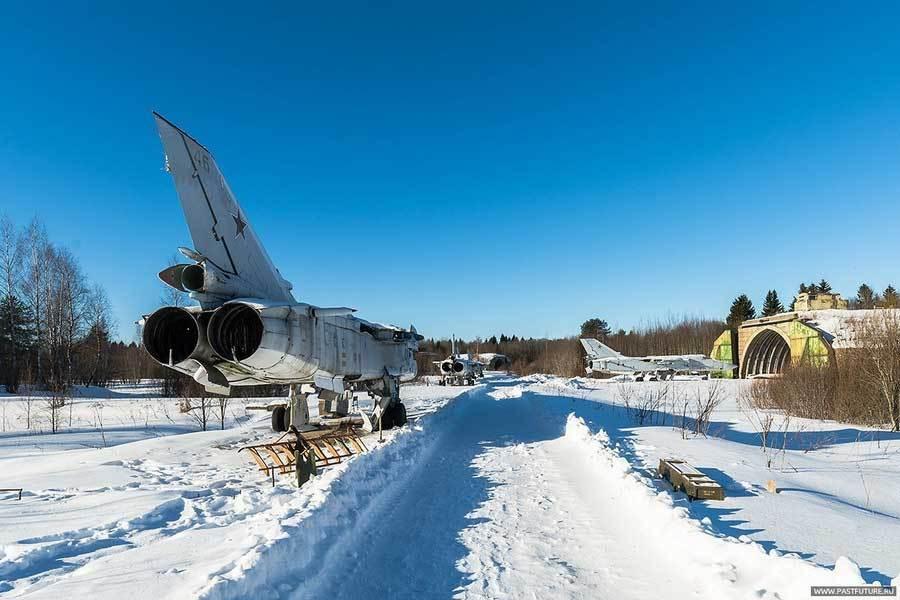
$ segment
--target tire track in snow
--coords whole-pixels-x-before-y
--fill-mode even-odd
[[[491,388],[471,392],[457,400],[432,440],[427,454],[416,465],[412,474],[383,509],[368,516],[370,526],[358,535],[360,548],[352,551],[332,553],[323,564],[341,565],[340,569],[325,569],[314,578],[302,584],[294,598],[342,597],[411,598],[449,597],[465,588],[470,578],[459,566],[470,551],[460,538],[460,533],[478,521],[471,513],[489,498],[492,484],[487,478],[478,476],[475,459],[491,448],[556,437],[562,432],[559,425],[541,417],[543,400],[532,396],[505,402],[490,396]]]

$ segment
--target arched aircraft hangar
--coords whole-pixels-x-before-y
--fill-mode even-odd
[[[786,313],[744,322],[738,330],[738,357],[739,373],[742,378],[764,375],[773,375],[781,373],[787,366],[803,362],[820,365],[828,362],[833,356],[834,350],[832,346],[834,334],[816,327],[800,317],[801,313]]]
[[[822,365],[839,358],[842,351],[856,346],[855,334],[857,323],[872,316],[881,310],[898,310],[893,309],[858,310],[837,309],[795,311],[746,321],[735,330],[725,330],[715,342],[710,356],[718,360],[730,361],[738,365],[734,375],[743,378],[778,375],[791,365],[803,363]]]

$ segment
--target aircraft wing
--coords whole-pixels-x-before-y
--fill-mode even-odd
[[[694,370],[693,363],[691,360],[683,356],[660,356],[656,357],[647,357],[644,359],[657,365],[661,368],[677,371]]]
[[[656,372],[661,370],[662,366],[640,359],[621,356],[617,357],[594,359],[591,360],[591,368],[594,370],[612,373]]]
[[[719,361],[708,357],[701,358],[692,358],[690,361],[696,365],[692,370],[699,371],[728,371],[733,370],[737,366],[730,362]]]
[[[294,302],[290,283],[283,279],[272,262],[238,203],[209,151],[186,133],[160,115],[153,112],[165,153],[167,171],[172,175],[196,251],[226,277],[235,277],[248,284],[257,297],[272,300]]]
[[[736,366],[731,363],[719,361],[700,355],[673,355],[669,356],[660,356],[646,357],[643,359],[652,362],[664,368],[676,371],[694,371],[698,372],[721,371],[727,371],[732,369]]]

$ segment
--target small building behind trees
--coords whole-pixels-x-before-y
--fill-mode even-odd
[[[849,301],[842,298],[840,293],[822,293],[802,292],[796,295],[794,306],[794,311],[804,311],[834,309],[849,309]]]

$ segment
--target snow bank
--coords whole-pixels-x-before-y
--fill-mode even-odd
[[[517,385],[513,386],[495,388],[488,392],[488,396],[497,400],[517,398],[521,398],[524,390],[522,386]]]
[[[811,585],[865,585],[858,566],[847,558],[841,557],[832,570],[815,565],[794,555],[768,554],[762,546],[745,537],[741,540],[710,535],[706,524],[691,518],[687,509],[673,506],[671,494],[657,492],[650,481],[633,470],[628,462],[611,446],[607,434],[601,430],[593,435],[583,420],[572,413],[567,419],[565,438],[596,464],[596,485],[624,497],[625,513],[617,517],[634,524],[635,536],[644,539],[656,539],[659,547],[647,552],[657,551],[663,554],[675,549],[700,572],[709,573],[709,597],[809,598]]]

